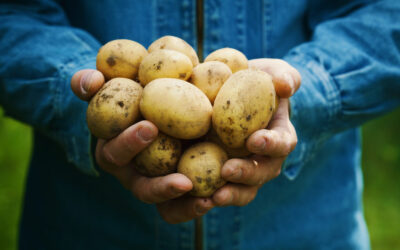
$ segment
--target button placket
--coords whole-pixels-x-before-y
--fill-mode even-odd
[[[193,28],[194,30],[193,14],[192,1],[188,0],[185,0],[181,1],[181,9],[182,17],[181,21],[182,35],[182,39],[190,43],[193,39]]]
[[[179,224],[179,248],[184,250],[185,249],[193,249],[194,245],[193,243],[194,241],[194,235],[193,237],[194,231],[194,225],[193,221],[188,222]]]
[[[216,249],[220,249],[219,243],[218,228],[218,217],[217,210],[219,209],[213,209],[208,212],[207,217],[207,228],[206,232],[208,232],[204,235],[207,235],[207,249],[211,250]]]
[[[205,15],[204,13],[205,19],[205,42],[204,46],[205,56],[210,53],[220,48],[220,32],[221,34],[220,28],[221,8],[221,4],[219,0],[212,0],[208,1],[205,1]]]
[[[272,53],[271,49],[270,44],[272,28],[272,20],[271,16],[272,14],[271,10],[272,8],[271,4],[272,5],[270,0],[263,0],[263,7],[262,5],[263,10],[262,14],[263,18],[263,23],[262,30],[263,34],[262,38],[263,38],[262,42],[263,48],[262,52],[264,57],[269,57]]]
[[[245,51],[246,46],[245,33],[245,21],[244,23],[246,13],[245,2],[244,0],[238,0],[236,1],[235,2],[235,6],[237,15],[236,16],[236,24],[237,40],[238,38],[237,45],[237,49],[241,51]]]

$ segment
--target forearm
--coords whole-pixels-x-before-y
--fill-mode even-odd
[[[0,9],[0,55],[0,80],[0,103],[4,108],[7,114],[31,125],[53,139],[64,147],[69,160],[79,167],[83,172],[95,174],[89,154],[90,135],[85,124],[85,117],[86,103],[75,97],[70,90],[70,78],[78,69],[95,67],[95,57],[99,44],[90,35],[83,31],[69,27],[65,17],[59,7],[51,2],[34,7],[18,5],[3,4]]]
[[[300,71],[303,79],[302,86],[292,99],[292,119],[299,136],[299,144],[286,163],[288,167],[296,165],[298,170],[312,157],[313,153],[319,145],[338,132],[358,126],[373,118],[391,110],[400,103],[400,20],[398,16],[400,9],[398,2],[381,1],[358,9],[346,16],[323,22],[316,26],[311,41],[293,49],[284,59]],[[293,176],[297,175],[295,170]]]

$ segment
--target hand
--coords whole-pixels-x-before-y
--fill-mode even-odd
[[[204,199],[191,197],[183,195],[192,189],[192,183],[186,176],[176,173],[165,176],[150,178],[143,176],[136,172],[131,160],[155,139],[158,133],[157,127],[149,121],[141,121],[129,127],[116,137],[107,141],[102,139],[98,139],[95,154],[98,165],[106,172],[112,175],[119,180],[121,184],[137,198],[146,203],[156,203],[160,214],[168,223],[178,223],[190,220],[203,215],[214,206],[211,199]],[[104,77],[100,71],[87,69],[76,72],[71,80],[71,87],[73,91],[80,99],[88,101],[104,84]]]
[[[249,62],[250,67],[260,69],[267,72],[272,76],[277,94],[281,98],[277,110],[266,129],[259,130],[255,132],[247,139],[246,144],[249,151],[256,154],[246,159],[230,159],[224,165],[221,172],[222,177],[229,182],[226,185],[220,188],[212,197],[213,202],[218,206],[226,206],[231,205],[242,206],[246,205],[255,198],[258,190],[262,185],[279,175],[281,171],[281,167],[288,154],[293,150],[297,143],[297,137],[296,132],[289,119],[289,101],[287,98],[294,94],[300,85],[301,79],[300,75],[297,70],[284,61],[276,59],[256,59]]]

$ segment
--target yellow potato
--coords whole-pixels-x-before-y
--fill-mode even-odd
[[[221,169],[223,165],[228,159],[227,154],[216,144],[208,142],[203,142],[193,146],[184,152],[178,164],[178,173],[181,173],[188,177],[193,183],[193,188],[190,192],[191,195],[199,197],[209,197],[218,189],[223,186],[226,182],[221,176]]]
[[[275,99],[276,95],[272,80],[269,74],[259,70],[247,69],[249,70],[243,70],[233,74],[225,83],[221,88],[215,100],[213,108],[213,114],[212,118],[213,126],[223,143],[232,148],[237,148],[244,147],[246,139],[254,132],[267,126],[270,119],[275,109]]]
[[[210,54],[206,57],[204,61],[206,62],[211,61],[219,61],[224,63],[228,65],[232,72],[233,73],[234,73],[240,70],[247,69],[248,67],[248,61],[245,55],[241,52],[235,49],[231,48],[223,48],[215,51]]]
[[[170,78],[161,78],[150,82],[144,89],[142,98],[140,102],[140,110],[142,115],[148,120],[152,122],[163,132],[168,135],[181,139],[191,139],[198,138],[206,134],[209,129],[211,122],[212,106],[206,95],[202,92],[198,88],[187,82],[182,80]]]
[[[146,49],[140,44],[131,40],[121,39],[118,40],[114,40],[107,43],[101,47],[97,55],[96,66],[99,71],[103,73],[103,74],[107,80],[118,77],[130,78],[135,80],[138,74],[139,66],[142,60],[148,53]]]
[[[109,139],[113,138],[135,122],[139,116],[139,104],[143,90],[139,83],[126,78],[114,78],[103,85],[103,86],[90,101],[87,111],[87,123],[90,130],[93,135],[99,138],[105,139]]]
[[[220,138],[219,137],[214,128],[211,128],[209,132],[207,134],[205,140],[216,144],[222,148],[227,154],[229,158],[243,158],[248,156],[251,155],[251,152],[247,150],[246,146],[245,146],[238,148],[231,148],[224,144]]]
[[[232,74],[232,72],[229,67],[225,64],[221,62],[217,61],[211,61],[200,64],[194,68],[191,77],[191,83],[193,84],[205,93],[209,99],[212,104],[219,90],[224,83]]]
[[[139,69],[139,77],[140,83],[144,86],[150,82],[155,79],[162,78],[175,78],[183,80],[187,80],[191,75],[193,67],[192,63],[189,58],[185,55],[177,51],[171,50],[163,49],[161,50],[156,50],[151,53],[143,59]]]
[[[148,50],[149,54],[156,50],[163,49],[165,49],[174,50],[182,53],[189,57],[193,65],[193,66],[197,66],[199,64],[199,60],[196,52],[187,42],[182,39],[178,37],[172,36],[163,36],[155,41],[149,46]]]
[[[150,177],[161,176],[176,172],[177,164],[181,154],[181,148],[182,148],[180,140],[171,137],[161,133],[159,133],[157,138],[147,147],[143,150],[134,158],[134,162],[136,170],[143,175]]]

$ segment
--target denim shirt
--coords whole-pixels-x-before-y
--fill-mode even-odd
[[[300,142],[284,163],[282,174],[262,187],[254,201],[244,207],[226,207],[213,209],[203,217],[203,241],[205,249],[369,249],[369,238],[362,211],[362,175],[360,167],[360,142],[359,125],[396,107],[400,100],[400,1],[344,0],[253,0],[204,0],[204,55],[223,47],[232,47],[244,52],[249,59],[265,57],[283,58],[300,71],[303,85],[291,99],[291,117]],[[132,39],[146,46],[156,39],[167,34],[181,37],[196,48],[196,0],[111,1],[69,0],[4,1],[0,0],[0,104],[10,116],[34,126],[34,147],[27,181],[19,244],[21,249],[194,249],[194,221],[174,225],[166,224],[158,214],[155,206],[140,202],[119,184],[117,180],[99,169],[93,159],[91,149],[93,143],[85,122],[86,103],[74,96],[70,89],[70,77],[80,69],[95,68],[95,57],[100,46],[110,40],[122,38]]]

